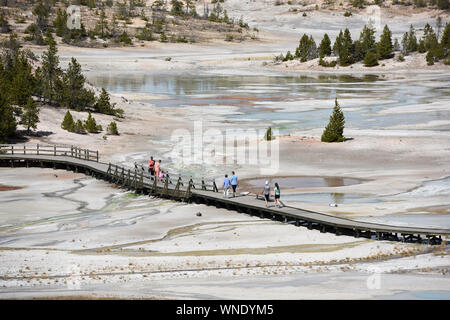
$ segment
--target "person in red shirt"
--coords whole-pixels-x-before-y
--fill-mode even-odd
[[[149,161],[148,170],[148,172],[152,175],[150,176],[154,176],[154,171],[155,161],[153,160],[153,156],[151,156]]]

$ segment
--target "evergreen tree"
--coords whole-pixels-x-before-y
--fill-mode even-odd
[[[48,32],[46,41],[48,45],[48,50],[42,54],[42,75],[43,93],[44,97],[48,100],[50,104],[54,103],[56,95],[55,90],[56,82],[58,81],[62,71],[59,66],[59,58],[57,55],[57,49],[56,44],[50,32],[49,34]]]
[[[393,51],[393,47],[392,43],[391,32],[388,27],[389,26],[385,25],[384,29],[377,47],[378,47],[378,55],[380,59],[387,59],[391,57],[392,57]]]
[[[33,14],[37,17],[36,24],[43,32],[47,30],[48,26],[48,18],[51,11],[51,6],[49,2],[49,0],[38,0],[38,1],[36,5],[33,10]]]
[[[108,25],[106,16],[104,8],[102,7],[100,14],[100,18],[96,25],[95,29],[97,34],[99,35],[101,39],[106,39],[104,38],[108,37]]]
[[[410,29],[407,36],[407,44],[406,49],[408,52],[412,52],[417,51],[417,49],[418,45],[414,27],[411,25],[410,24]]]
[[[319,46],[319,56],[323,57],[326,56],[330,56],[331,54],[331,42],[329,36],[325,33],[323,38]]]
[[[346,66],[352,63],[353,63],[353,51],[354,53],[353,46],[353,40],[352,42],[350,31],[346,28],[343,35],[342,44],[339,54],[339,64],[342,66]]]
[[[103,88],[102,89],[101,93],[94,106],[94,110],[97,112],[110,115],[115,115],[120,117],[123,116],[123,110],[119,108],[120,109],[115,109],[115,103],[111,105],[110,98],[110,97],[107,91]]]
[[[378,61],[376,53],[372,51],[371,51],[367,53],[364,59],[364,64],[366,67],[370,67],[378,65]]]
[[[444,55],[447,56],[449,55],[450,49],[450,23],[447,23],[443,33],[440,45],[444,52]]]
[[[333,47],[333,52],[335,56],[339,56],[342,45],[343,35],[343,33],[341,29],[340,32],[338,36],[336,38]]]
[[[0,12],[0,33],[6,33],[10,32],[11,29],[5,14],[3,13],[5,12]]]
[[[308,37],[305,33],[300,40],[299,45],[296,49],[295,56],[296,58],[300,58],[300,61],[303,62],[316,58],[317,58],[317,49],[316,44],[312,36]]]
[[[86,132],[86,130],[83,124],[79,118],[75,124],[73,133],[74,132],[78,134],[85,134]]]
[[[93,92],[84,88],[85,82],[85,78],[82,73],[81,66],[74,57],[70,62],[68,68],[64,73],[62,79],[62,88],[63,92],[60,96],[60,103],[67,106],[72,109],[77,109],[75,110],[81,111],[93,105],[95,101],[95,97]]]
[[[61,128],[70,132],[74,132],[75,130],[75,123],[73,118],[69,110],[66,113],[62,123],[61,124]]]
[[[17,125],[14,114],[14,110],[9,101],[4,91],[0,89],[0,142],[5,142],[5,139],[15,134],[16,129],[16,125]],[[0,84],[1,86],[1,81]]]
[[[10,90],[11,102],[17,105],[22,106],[28,103],[28,101],[31,97],[34,90],[35,83],[35,79],[32,73],[32,67],[25,56],[22,51],[15,60],[12,72],[11,86]]]
[[[429,51],[430,50],[438,47],[439,45],[437,38],[437,36],[432,27],[427,23],[424,29],[424,34],[421,40],[423,41],[424,45],[425,51]],[[420,46],[420,41],[419,44]]]
[[[36,129],[37,127],[37,123],[41,122],[40,121],[39,118],[39,114],[40,110],[37,106],[36,101],[35,103],[31,97],[30,97],[28,101],[24,106],[23,108],[23,112],[21,113],[21,117],[20,124],[26,127],[27,129],[27,134],[30,134],[30,129]]]
[[[182,1],[176,0],[171,0],[172,10],[171,8],[171,13],[175,15],[182,15],[183,13],[183,5]]]
[[[340,107],[336,97],[332,115],[330,117],[329,122],[324,131],[321,137],[321,142],[341,142],[345,140],[345,138],[343,135],[345,120],[344,115]]]
[[[66,33],[67,25],[67,18],[68,18],[67,14],[65,10],[61,10],[61,8],[58,8],[56,17],[53,24],[55,28],[55,32],[57,36],[62,37]]]
[[[396,37],[394,43],[393,47],[393,51],[396,51],[397,52],[401,50],[401,48],[399,42],[397,38]]]
[[[365,56],[369,51],[376,50],[376,46],[375,33],[376,31],[371,22],[370,20],[369,23],[364,26],[363,29],[360,34],[360,39],[362,51],[362,56]]]
[[[408,53],[407,47],[408,45],[408,34],[407,32],[405,33],[404,34],[402,38],[402,43],[401,41],[402,48],[401,50],[403,55],[407,55]]]
[[[88,118],[84,124],[84,128],[90,133],[97,133],[102,130],[102,128],[101,126],[96,124],[96,121],[94,117],[93,118],[91,114],[89,111]]]
[[[112,121],[107,127],[107,134],[112,135],[119,135],[118,128],[117,130],[117,125],[115,121]]]
[[[432,51],[429,51],[426,56],[427,65],[434,65],[434,57]]]
[[[265,135],[264,136],[264,140],[266,141],[270,141],[275,139],[275,137],[273,135],[272,129],[270,126],[266,131]]]

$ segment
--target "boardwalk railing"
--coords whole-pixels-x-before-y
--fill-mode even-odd
[[[93,151],[88,149],[84,149],[74,146],[43,145],[38,144],[34,145],[27,144],[19,145],[14,145],[0,144],[0,154],[7,154],[16,155],[20,154],[27,155],[40,155],[63,156],[68,156],[80,159],[99,162],[99,156],[98,151]]]
[[[434,244],[441,244],[441,236],[450,237],[450,230],[446,228],[432,228],[384,225],[375,223],[358,221],[307,210],[286,206],[280,209],[267,208],[262,201],[249,194],[230,199],[220,194],[214,179],[194,178],[192,176],[172,175],[167,174],[162,178],[151,176],[145,167],[135,163],[134,168],[108,163],[99,162],[99,152],[71,146],[24,145],[0,145],[0,166],[27,166],[52,167],[56,169],[72,170],[76,172],[80,170],[89,175],[112,182],[120,186],[135,190],[140,193],[178,200],[207,204],[249,214],[281,221],[288,223],[293,221],[297,226],[306,226],[310,229],[316,229],[322,232],[332,232],[338,235],[344,234],[353,236],[397,241],[422,242],[423,237],[427,237],[427,243]]]

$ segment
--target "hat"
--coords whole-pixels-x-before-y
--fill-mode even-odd
[[[266,180],[265,183],[267,186],[269,183],[269,181]]]

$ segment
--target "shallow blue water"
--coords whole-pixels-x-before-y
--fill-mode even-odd
[[[346,128],[373,129],[383,129],[395,126],[420,124],[435,120],[450,119],[450,111],[439,111],[396,113],[384,115],[376,112],[394,107],[418,104],[428,104],[449,97],[450,75],[430,75],[425,78],[415,78],[410,75],[397,75],[394,79],[386,80],[383,76],[369,75],[356,77],[347,75],[289,76],[270,75],[264,76],[243,76],[233,75],[225,76],[205,74],[99,74],[89,76],[89,80],[95,85],[113,92],[135,92],[169,96],[168,98],[148,100],[159,107],[175,107],[189,105],[219,109],[221,105],[237,106],[242,114],[231,114],[226,117],[235,121],[252,119],[261,125],[270,125],[284,132],[293,129],[307,130],[325,126],[334,105],[333,101],[336,96],[341,99],[340,104],[346,116]],[[450,130],[450,125],[444,125],[433,129],[442,131]],[[314,104],[325,101],[325,106],[314,108]],[[291,123],[276,123],[280,120],[287,120]],[[289,102],[292,106],[283,110]],[[298,102],[299,108],[295,107]]]

